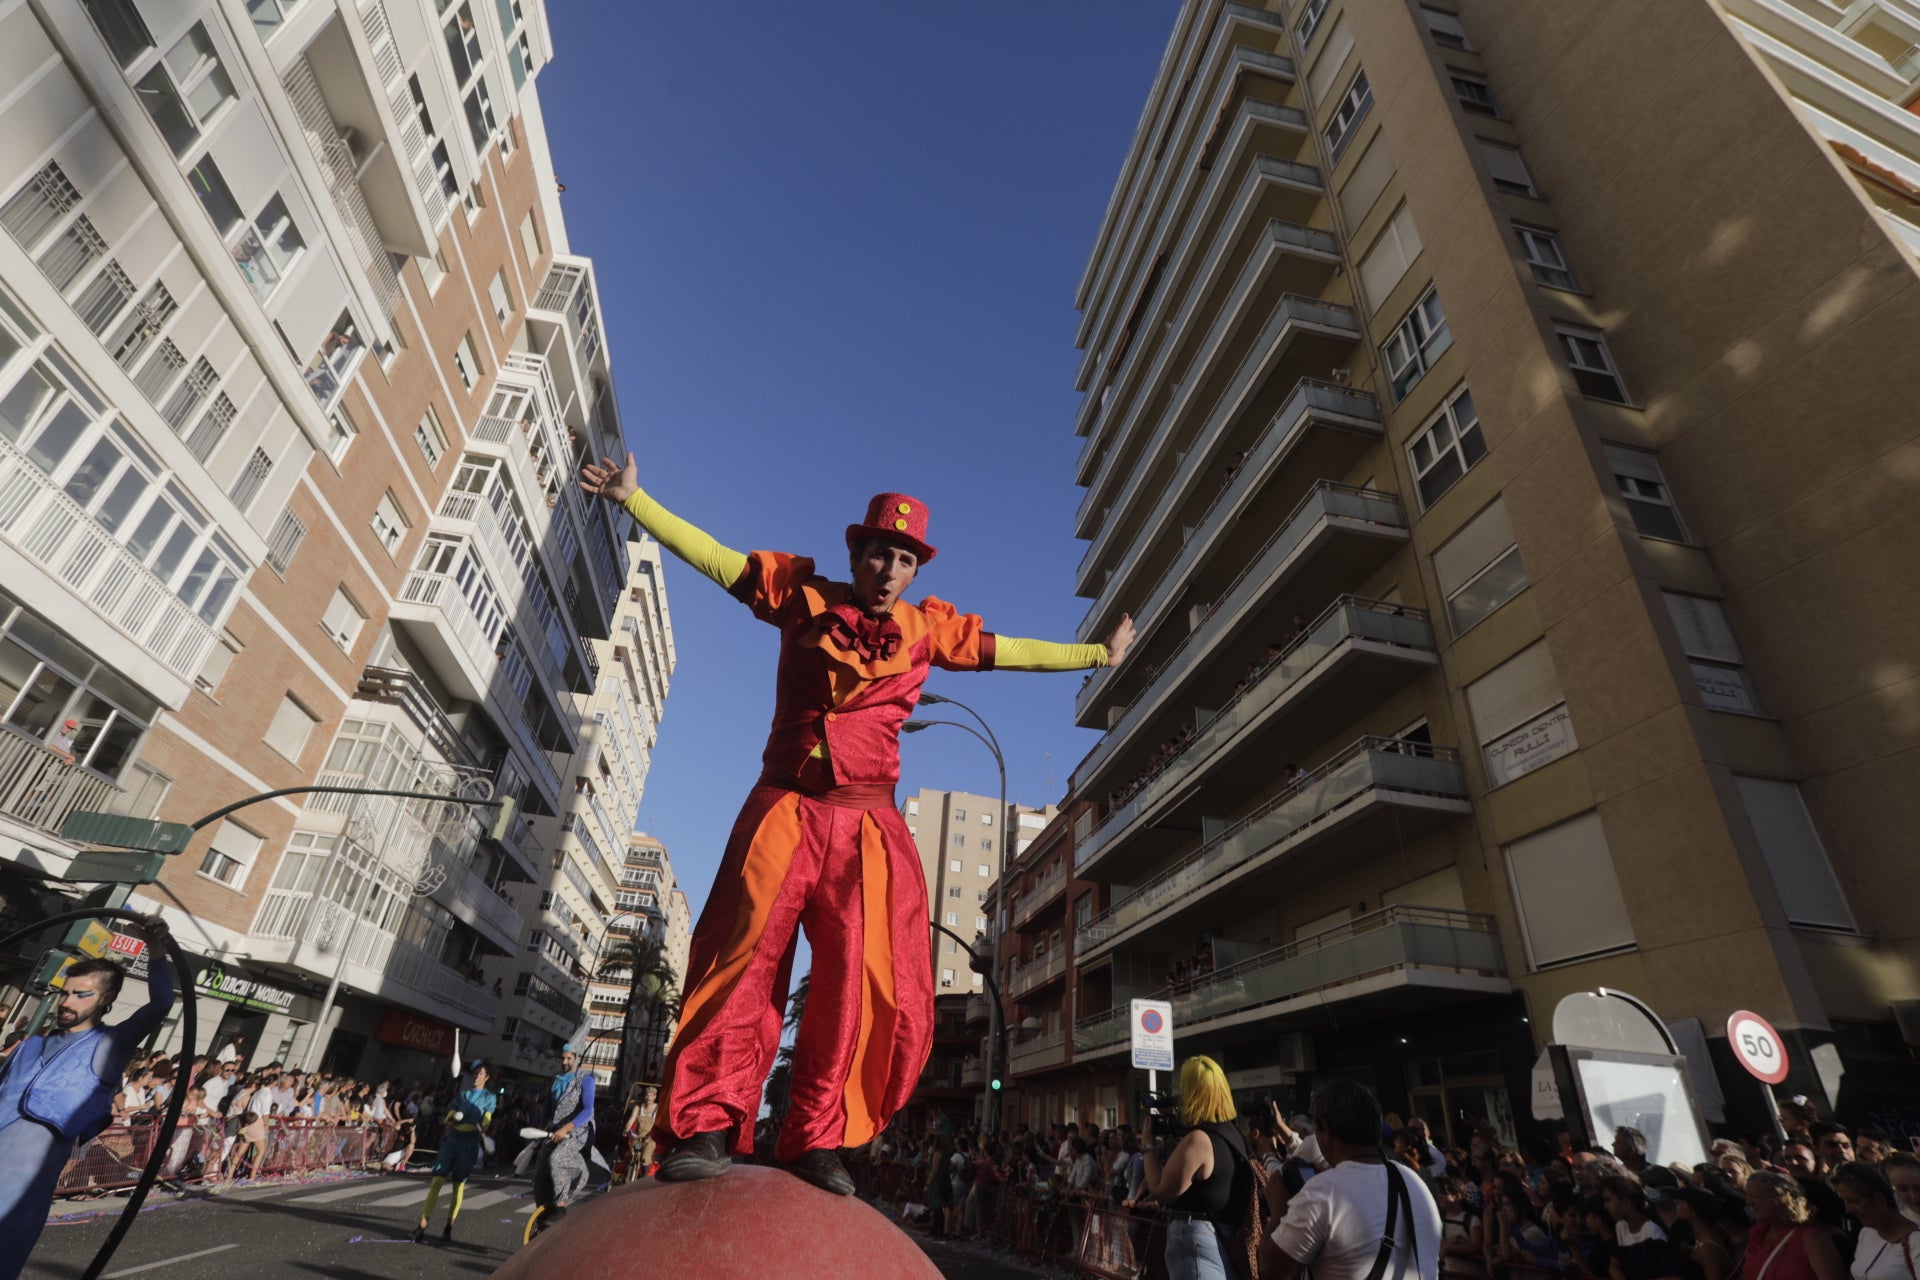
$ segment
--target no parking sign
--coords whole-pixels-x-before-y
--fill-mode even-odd
[[[1133,1068],[1157,1071],[1171,1071],[1174,1067],[1173,1034],[1171,1003],[1164,1001],[1136,999],[1131,1001],[1131,1047]]]

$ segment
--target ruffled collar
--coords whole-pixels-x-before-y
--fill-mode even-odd
[[[828,606],[818,615],[824,636],[846,652],[856,655],[864,662],[887,662],[901,650],[904,638],[900,624],[890,615],[876,619],[851,602]]]

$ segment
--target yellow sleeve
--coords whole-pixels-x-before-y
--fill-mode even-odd
[[[623,505],[641,526],[668,550],[725,589],[731,589],[747,568],[747,557],[742,553],[726,547],[697,527],[665,510],[642,489],[636,488]]]
[[[1105,667],[1108,660],[1108,650],[1104,644],[1068,644],[996,635],[993,642],[993,670],[1065,671]]]

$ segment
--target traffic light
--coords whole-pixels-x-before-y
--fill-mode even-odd
[[[990,1090],[997,1092],[1001,1090],[1003,1086],[1002,1081],[997,1074],[991,1078],[989,1085]]]

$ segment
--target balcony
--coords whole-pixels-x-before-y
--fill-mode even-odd
[[[123,791],[112,779],[81,766],[69,764],[48,750],[40,740],[26,736],[10,726],[0,726],[0,814],[55,836],[70,815],[77,810],[96,811],[115,808],[113,802]]]
[[[969,996],[965,1008],[965,1021],[968,1026],[991,1022],[991,1000],[985,993],[976,993]]]
[[[154,689],[161,669],[180,685],[169,703],[181,701],[215,639],[223,595],[217,590],[209,594],[208,617],[194,612],[167,585],[90,516],[11,442],[0,436],[0,538],[62,584],[114,631],[138,647],[158,666],[154,672],[123,672]]]
[[[1372,395],[1304,378],[1245,451],[1230,480],[1208,492],[1207,479],[1225,467],[1229,452],[1193,450],[1160,498],[1081,622],[1077,636],[1083,643],[1105,634],[1114,618],[1116,601],[1126,595],[1141,598],[1129,585],[1158,570],[1140,605],[1131,611],[1141,634],[1161,625],[1202,562],[1225,548],[1230,534],[1243,538],[1248,528],[1261,528],[1263,510],[1279,508],[1317,478],[1344,474],[1385,434],[1380,407]],[[1161,535],[1176,528],[1182,530],[1178,543]],[[1294,475],[1307,482],[1285,482]]]
[[[316,900],[311,894],[271,890],[265,897],[247,945],[253,961],[297,969],[325,980],[340,969],[346,986],[453,1023],[471,1031],[490,1032],[500,1003],[488,986],[457,971],[434,956],[384,931],[363,926],[354,930],[342,970],[338,940],[346,933],[337,908],[322,900],[323,916],[310,931],[306,928]]]
[[[414,672],[403,668],[389,668],[370,665],[364,669],[355,691],[355,699],[395,706],[403,710],[443,760],[458,766],[478,767],[481,762]]]
[[[512,501],[505,489],[496,487],[485,495],[456,491],[444,495],[433,524],[440,531],[476,541],[485,553],[486,564],[501,589],[501,604],[507,609],[516,635],[527,637],[551,696],[557,697],[572,687],[565,674],[569,659],[576,657],[575,639],[559,612],[539,557],[528,538],[511,517]],[[507,516],[497,509],[501,505],[508,507]]]
[[[1495,920],[1489,915],[1395,905],[1238,963],[1171,994],[1173,1022],[1183,1038],[1286,1018],[1339,1005],[1343,1016],[1384,1016],[1443,1003],[1510,991]],[[1077,1060],[1124,1051],[1130,1043],[1129,1006],[1078,1020],[1072,1031]]]
[[[984,1088],[987,1082],[987,1064],[983,1058],[969,1057],[963,1061],[959,1077],[960,1087],[969,1089]]]
[[[1065,1064],[1067,1055],[1067,1029],[1063,1028],[1013,1046],[1009,1049],[1009,1073],[1015,1077]]]
[[[1029,891],[1016,899],[1013,906],[1013,923],[1016,928],[1022,926],[1032,919],[1041,909],[1055,902],[1061,897],[1069,878],[1067,865],[1063,860],[1056,868],[1040,878]]]
[[[517,909],[494,889],[469,865],[463,862],[442,843],[436,840],[433,847],[433,858],[426,873],[432,899],[484,937],[503,953],[513,953],[521,944],[523,925]]]
[[[392,609],[392,620],[408,628],[454,696],[466,701],[485,701],[492,672],[498,667],[501,621],[480,618],[455,577],[426,570],[412,570],[406,579]]]
[[[1044,957],[1036,958],[1023,965],[1016,960],[1009,975],[1008,998],[1018,998],[1028,995],[1065,974],[1067,953],[1063,947]]]
[[[1083,966],[1121,944],[1140,945],[1149,938],[1171,939],[1211,923],[1229,923],[1278,903],[1288,894],[1471,811],[1465,777],[1456,752],[1422,743],[1366,737],[1160,872],[1076,931],[1076,952]]]
[[[1314,620],[1288,647],[1243,677],[1240,687],[1195,728],[1186,744],[1137,784],[1075,848],[1076,865],[1087,867],[1146,826],[1191,829],[1203,813],[1228,812],[1273,777],[1276,762],[1300,759],[1387,695],[1438,664],[1432,631],[1424,611],[1345,595]],[[1100,762],[1081,767],[1085,785],[1096,788]],[[1130,726],[1126,720],[1109,738],[1122,738]]]

